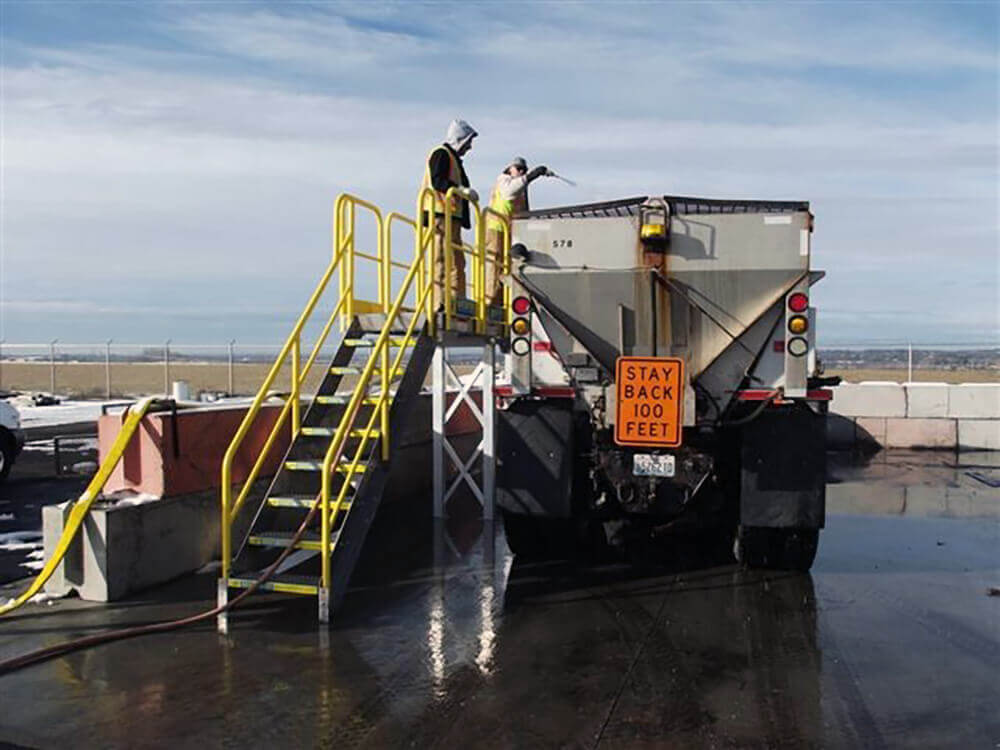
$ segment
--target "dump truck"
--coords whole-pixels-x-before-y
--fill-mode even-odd
[[[807,571],[812,566],[825,516],[825,417],[831,393],[816,356],[816,310],[810,303],[810,287],[824,275],[810,268],[813,219],[808,202],[723,200],[672,196],[655,196],[545,209],[515,215],[512,226],[511,317],[505,348],[503,381],[499,386],[497,499],[510,546],[516,554],[536,555],[571,546],[589,551],[626,549],[633,543],[691,533],[732,544],[737,559],[748,566]]]

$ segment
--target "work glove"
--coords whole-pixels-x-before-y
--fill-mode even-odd
[[[551,173],[546,166],[540,166],[537,166],[528,172],[527,177],[527,182],[531,182],[539,177],[547,175]]]

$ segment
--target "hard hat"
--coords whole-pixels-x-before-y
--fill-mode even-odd
[[[523,157],[519,156],[515,157],[507,167],[508,170],[511,167],[517,167],[523,170],[527,171],[528,168],[526,160]]]

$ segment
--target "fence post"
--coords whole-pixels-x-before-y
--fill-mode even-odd
[[[170,378],[169,371],[169,354],[170,348],[169,348],[171,340],[167,339],[164,345],[164,395],[168,397],[170,395],[169,378]]]
[[[113,339],[106,340],[105,359],[106,399],[110,399],[112,391],[111,388],[111,370],[110,366],[111,346]]]
[[[57,338],[51,341],[49,346],[50,350],[50,394],[54,395],[56,388],[55,356],[55,346],[58,340]]]
[[[234,395],[234,346],[236,342],[235,339],[229,341],[228,348],[228,395],[230,396]]]

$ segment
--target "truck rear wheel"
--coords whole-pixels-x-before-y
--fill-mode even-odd
[[[818,547],[819,529],[797,528],[765,528],[739,526],[734,545],[734,555],[738,561],[746,567],[807,572],[812,567]]]

